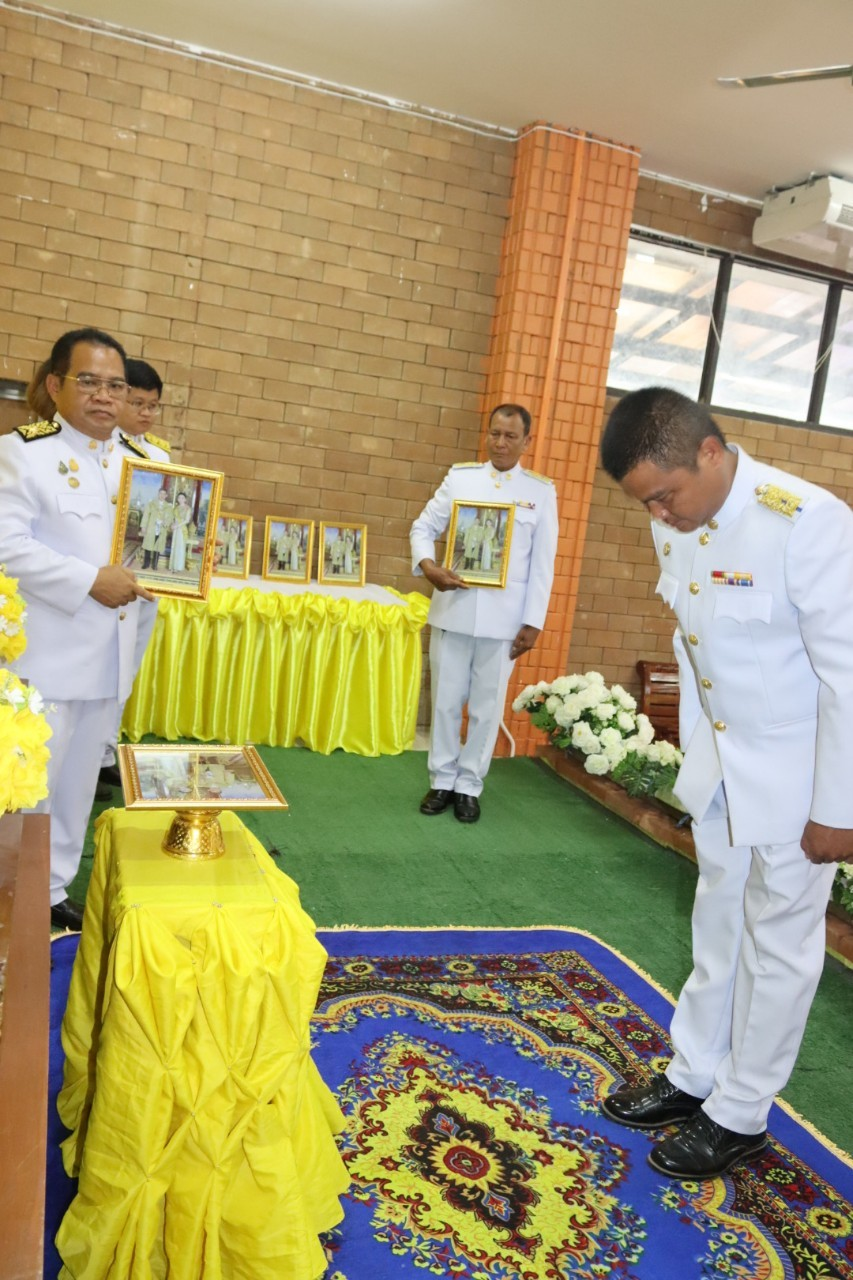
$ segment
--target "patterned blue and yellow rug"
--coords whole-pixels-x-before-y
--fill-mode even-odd
[[[666,1062],[671,1000],[620,956],[590,936],[564,929],[332,931],[319,934],[330,955],[314,1022],[316,1063],[341,1102],[349,1123],[341,1142],[352,1180],[343,1223],[328,1239],[330,1280],[381,1280],[429,1275],[478,1280],[853,1280],[853,1165],[778,1105],[770,1115],[771,1142],[760,1156],[720,1180],[672,1183],[651,1171],[645,1160],[656,1135],[623,1129],[600,1116],[597,1100],[622,1078],[646,1078]],[[55,1171],[49,1183],[49,1220],[69,1190],[55,1185]]]

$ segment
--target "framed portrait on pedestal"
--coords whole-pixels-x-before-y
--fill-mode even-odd
[[[513,504],[479,502],[454,500],[448,532],[444,564],[470,586],[504,588],[506,581],[515,509]]]
[[[216,575],[244,579],[248,577],[249,571],[253,520],[251,516],[230,512],[220,514],[217,527],[215,569]]]
[[[154,594],[197,600],[207,599],[215,552],[217,526],[224,477],[223,473],[160,462],[125,459],[122,466],[110,563],[124,566],[134,572],[139,582]]]
[[[310,582],[313,556],[314,522],[294,519],[267,516],[265,523],[265,530],[262,577],[269,580],[282,580],[298,583]]]
[[[320,527],[318,566],[318,583],[330,585],[365,585],[366,574],[367,526],[363,524],[345,523],[323,523]]]

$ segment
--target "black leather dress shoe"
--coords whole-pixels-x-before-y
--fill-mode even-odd
[[[99,772],[99,782],[112,787],[121,787],[121,777],[119,769],[117,765],[102,766]]]
[[[480,817],[480,807],[478,797],[456,793],[454,799],[454,811],[456,819],[463,823],[476,823]]]
[[[80,931],[82,927],[83,917],[83,908],[66,897],[56,905],[51,906],[50,916],[52,928],[65,930]]]
[[[430,789],[426,794],[420,804],[419,811],[423,814],[430,816],[442,813],[447,809],[453,800],[454,794],[452,790],[442,789]]]
[[[611,1119],[626,1126],[641,1129],[661,1127],[687,1120],[699,1110],[704,1099],[686,1093],[670,1082],[666,1076],[660,1076],[649,1084],[641,1086],[623,1086],[602,1100],[601,1111]]]
[[[700,1111],[676,1133],[660,1142],[649,1154],[648,1162],[656,1171],[669,1177],[685,1179],[708,1178],[719,1176],[741,1160],[759,1152],[765,1145],[767,1138],[766,1130],[749,1136],[728,1129],[714,1122],[704,1111]]]

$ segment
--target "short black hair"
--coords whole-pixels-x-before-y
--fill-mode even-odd
[[[496,416],[509,417],[517,416],[521,418],[524,429],[524,435],[526,436],[530,433],[532,422],[531,415],[527,409],[517,404],[501,404],[492,410],[489,417],[489,426]]]
[[[696,470],[699,449],[704,439],[714,436],[725,446],[725,437],[705,406],[670,388],[654,386],[627,393],[611,412],[603,433],[601,444],[601,459],[603,467],[614,480],[620,481],[641,462],[650,461],[667,472],[681,467]]]
[[[116,351],[121,358],[123,367],[126,371],[127,357],[124,348],[114,337],[94,327],[88,327],[64,333],[54,344],[49,359],[49,373],[64,378],[69,370],[73,348],[80,343],[110,348]]]
[[[150,364],[143,360],[130,358],[126,363],[126,379],[130,388],[145,391],[156,391],[160,397],[163,391],[163,381],[157,372]]]

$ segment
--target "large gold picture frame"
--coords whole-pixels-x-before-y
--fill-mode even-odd
[[[220,513],[217,525],[214,571],[217,576],[245,579],[249,576],[253,521],[252,516],[233,512]]]
[[[310,581],[312,567],[315,524],[313,520],[286,519],[281,517],[267,516],[265,522],[264,547],[262,573],[263,579],[306,583]]]
[[[320,526],[318,560],[318,584],[364,586],[366,579],[367,525],[341,522],[329,523],[322,522]]]
[[[504,588],[506,583],[515,509],[513,504],[454,500],[448,532],[444,564],[454,572],[468,585],[481,587]]]
[[[217,526],[224,477],[223,473],[167,463],[125,459],[122,467],[112,548],[111,563],[123,565],[134,572],[139,582],[154,594],[196,600],[207,599],[214,557]]]

